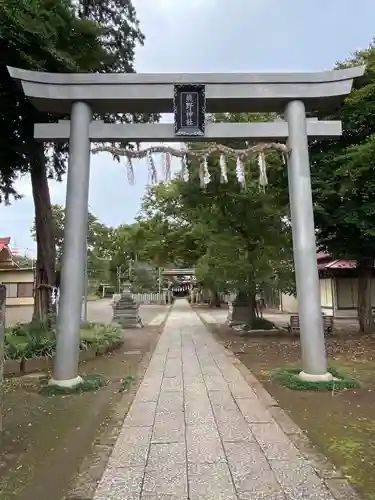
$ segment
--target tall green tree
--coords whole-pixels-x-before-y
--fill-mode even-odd
[[[111,255],[111,248],[114,230],[102,224],[96,216],[89,212],[88,217],[87,242],[88,276],[90,280],[101,281],[108,281],[109,277],[109,266]],[[64,207],[57,205],[52,205],[52,213],[55,230],[56,267],[60,268],[63,252],[65,217],[65,212]],[[36,240],[36,225],[35,219],[30,231],[35,242]]]
[[[101,30],[101,41],[103,49],[106,51],[107,57],[103,58],[99,68],[94,68],[93,71],[97,71],[103,73],[134,73],[135,50],[138,45],[144,45],[145,40],[145,36],[141,30],[134,5],[132,0],[73,0],[79,16],[97,23]],[[115,113],[99,117],[109,122],[136,123],[143,123],[158,120],[159,115],[151,113],[141,113],[133,114]],[[121,145],[128,146],[126,143]]]
[[[8,0],[0,4],[0,33],[2,50],[0,72],[0,184],[3,200],[8,203],[11,196],[17,195],[12,184],[19,174],[30,172],[35,209],[37,248],[37,274],[34,319],[45,320],[51,306],[49,289],[55,282],[55,261],[54,228],[48,184],[48,176],[55,174],[59,178],[63,172],[66,149],[54,148],[51,154],[46,155],[44,145],[34,140],[33,136],[34,122],[47,122],[56,119],[48,114],[38,112],[21,93],[9,76],[6,67],[8,65],[32,70],[58,72],[77,72],[99,68],[106,55],[100,40],[100,27],[95,23],[78,17],[69,0]]]
[[[256,174],[256,166],[253,162],[247,166],[247,180],[245,188],[240,186],[235,176],[233,162],[229,162],[228,183],[220,184],[218,158],[212,157],[208,160],[212,180],[204,189],[200,188],[197,173],[197,165],[190,163],[190,182],[176,180],[166,185],[155,186],[148,193],[143,202],[143,222],[160,220],[168,227],[175,228],[173,232],[163,231],[173,237],[160,239],[157,232],[153,237],[155,244],[162,245],[165,255],[171,261],[179,257],[191,264],[195,263],[197,276],[211,291],[213,296],[219,291],[231,289],[249,297],[249,324],[254,315],[254,297],[257,289],[271,286],[289,289],[292,281],[291,254],[291,243],[289,227],[284,221],[285,206],[279,204],[277,192],[270,189],[265,192],[259,189]]]
[[[132,72],[135,46],[144,41],[131,0],[102,1],[94,0],[8,0],[0,5],[0,34],[2,46],[0,93],[0,160],[0,188],[5,201],[18,196],[12,184],[19,174],[30,172],[35,206],[37,243],[38,248],[37,263],[37,283],[34,316],[43,319],[50,308],[48,288],[55,282],[54,229],[48,185],[48,176],[60,180],[65,171],[67,156],[67,145],[50,145],[46,151],[43,145],[33,140],[33,126],[35,122],[55,121],[57,117],[36,112],[23,97],[8,76],[6,65],[35,70],[55,72],[79,72],[83,71],[98,72],[115,71]],[[110,121],[146,121],[156,117],[147,115],[130,116],[122,115],[100,117]]]
[[[337,68],[366,64],[366,74],[357,82],[352,92],[346,99],[341,109],[329,116],[319,115],[320,118],[342,120],[343,134],[338,140],[326,141],[317,141],[311,145],[312,178],[313,182],[315,209],[315,220],[318,231],[317,235],[319,245],[337,258],[352,259],[357,261],[358,273],[358,310],[361,332],[370,333],[373,329],[371,294],[371,280],[373,273],[375,254],[375,43],[372,41],[368,49],[357,51],[349,59],[337,64]]]

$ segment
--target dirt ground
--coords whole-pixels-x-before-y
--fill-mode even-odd
[[[240,334],[224,325],[207,324],[209,328],[222,343],[233,351],[264,385],[280,405],[307,434],[312,441],[343,471],[365,500],[375,500],[375,405],[374,401],[375,391],[375,336],[361,337],[348,334],[338,336],[327,341],[327,347],[330,364],[340,370],[353,375],[362,382],[362,388],[355,390],[349,390],[339,393],[321,393],[293,391],[282,387],[270,381],[270,370],[287,365],[299,366],[300,354],[300,344],[298,339],[282,336],[256,338],[246,334]]]
[[[127,330],[125,334],[125,343],[118,351],[81,365],[81,373],[99,373],[105,376],[108,381],[108,385],[98,391],[78,395],[47,397],[38,394],[39,381],[36,377],[7,380],[5,384],[3,433],[0,445],[0,500],[31,500],[43,498],[50,500],[86,500],[91,499],[108,459],[111,449],[157,341],[160,327],[148,327],[143,329]],[[132,377],[133,381],[128,392],[121,392],[122,379]]]

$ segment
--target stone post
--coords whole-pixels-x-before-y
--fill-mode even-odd
[[[72,388],[83,380],[78,375],[79,352],[82,300],[84,289],[85,261],[85,250],[88,214],[89,179],[90,175],[90,146],[89,131],[92,118],[92,113],[89,105],[83,102],[75,102],[72,107],[67,182],[64,237],[64,248],[61,272],[61,283],[57,329],[57,338],[56,355],[53,370],[53,377],[49,383]]]
[[[300,333],[302,360],[302,371],[299,376],[304,380],[317,381],[331,380],[332,376],[327,372],[327,364],[320,295],[320,288],[317,265],[315,232],[308,146],[305,106],[302,101],[295,100],[288,103],[286,107],[285,114],[289,129],[288,145],[291,149],[288,160],[288,174],[290,205],[292,224],[294,260],[298,304],[300,323]]]

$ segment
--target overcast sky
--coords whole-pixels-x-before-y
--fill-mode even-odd
[[[140,20],[141,28],[146,36],[145,46],[137,51],[136,72],[256,72],[317,71],[330,69],[336,61],[344,58],[357,49],[366,47],[375,34],[375,0],[230,0],[133,0]],[[93,156],[91,166],[90,209],[105,224],[113,226],[132,221],[140,208],[140,201],[148,180],[147,167],[143,164],[136,165],[136,186],[128,186],[124,165],[113,162],[109,154]],[[17,246],[20,252],[35,253],[35,245],[31,238],[29,229],[33,218],[33,204],[29,179],[25,177],[17,182],[17,188],[25,197],[8,207],[0,206],[0,237],[11,236],[13,246]],[[64,204],[66,184],[51,181],[50,188],[53,203]]]

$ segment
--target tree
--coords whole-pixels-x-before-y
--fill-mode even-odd
[[[131,281],[131,289],[132,293],[155,292],[158,290],[158,279],[157,274],[151,266],[144,263],[137,262],[132,268],[130,277]]]
[[[106,226],[100,222],[96,216],[89,212],[88,217],[87,244],[88,272],[89,279],[97,281],[107,281],[109,272],[110,250],[112,239],[113,229]],[[63,253],[65,218],[65,211],[63,207],[59,205],[52,205],[52,213],[55,229],[56,268],[61,268],[61,261]],[[35,220],[31,229],[31,234],[35,242],[36,239],[36,227]]]
[[[231,289],[249,297],[249,321],[250,325],[254,314],[254,297],[257,289],[277,284],[282,288],[290,285],[292,279],[291,258],[291,237],[288,225],[284,222],[286,206],[278,201],[278,191],[271,188],[265,192],[260,191],[254,176],[256,167],[252,162],[248,167],[246,188],[241,188],[235,177],[233,162],[229,162],[228,184],[219,183],[219,175],[218,158],[210,157],[208,161],[212,180],[203,191],[200,187],[197,177],[197,166],[192,162],[189,166],[190,178],[189,182],[175,180],[166,185],[158,185],[150,189],[143,201],[142,222],[160,228],[162,223],[165,228],[161,233],[163,238],[148,231],[148,237],[162,247],[165,260],[174,260],[180,256],[185,262],[196,263],[197,276],[212,292],[213,297],[219,291]]]
[[[133,72],[134,51],[136,44],[145,42],[131,0],[82,0],[71,2],[67,0],[9,0],[0,6],[0,33],[2,45],[0,96],[0,134],[1,138],[0,187],[6,202],[17,195],[12,185],[19,173],[31,172],[36,218],[36,232],[38,249],[37,262],[37,281],[34,317],[44,318],[50,306],[48,288],[54,284],[55,278],[54,232],[47,178],[52,176],[60,180],[65,171],[67,155],[67,144],[49,147],[50,154],[46,155],[43,146],[32,139],[34,122],[56,121],[56,117],[36,112],[19,92],[9,77],[5,66],[9,65],[29,69],[56,72],[79,72],[84,71],[97,72],[116,71]],[[133,116],[121,114],[101,117],[109,121],[146,121],[158,116],[143,114]]]
[[[13,187],[13,182],[20,173],[30,172],[35,209],[37,250],[37,271],[34,319],[45,321],[51,306],[49,288],[55,284],[55,261],[54,230],[48,184],[48,177],[54,171],[58,178],[63,174],[66,149],[57,146],[49,156],[45,155],[44,146],[33,139],[34,123],[50,121],[56,119],[48,114],[38,112],[19,91],[8,75],[6,65],[40,71],[65,72],[92,70],[99,67],[106,55],[99,38],[100,30],[97,24],[78,17],[68,0],[9,0],[0,4],[0,32],[2,49],[0,91],[0,185],[4,202],[9,202],[11,196],[18,196]]]
[[[145,40],[145,36],[141,31],[140,26],[132,0],[74,0],[79,17],[93,21],[99,25],[101,29],[101,39],[102,45],[107,55],[102,61],[99,68],[93,70],[102,73],[135,73],[134,65],[135,51],[137,44],[143,45]],[[99,117],[107,122],[140,123],[159,120],[159,114],[151,113],[145,113],[129,114],[118,113]],[[130,146],[127,144],[119,144],[119,146]]]
[[[361,332],[370,333],[373,327],[371,295],[371,280],[373,273],[375,250],[375,68],[375,43],[373,40],[368,49],[359,51],[345,61],[337,64],[337,69],[362,64],[367,64],[365,75],[356,84],[352,92],[346,99],[341,109],[327,117],[320,114],[318,118],[343,120],[343,134],[338,140],[326,141],[316,141],[311,147],[312,174],[315,208],[315,219],[318,230],[317,236],[319,245],[337,258],[351,259],[356,260],[359,275],[358,286],[358,312]]]

